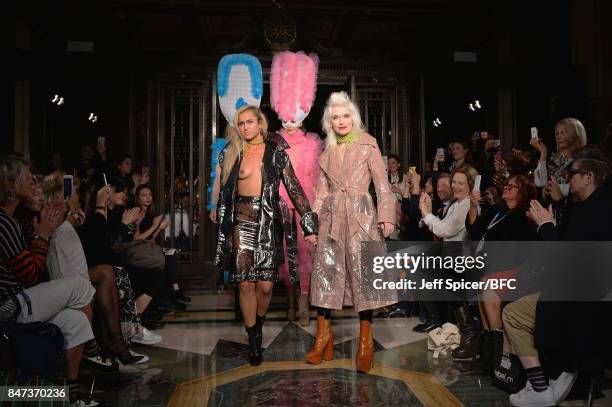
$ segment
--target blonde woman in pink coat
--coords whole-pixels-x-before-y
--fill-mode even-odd
[[[389,184],[383,160],[375,138],[365,132],[358,109],[345,92],[331,93],[322,118],[323,129],[327,134],[326,147],[320,158],[320,173],[312,210],[318,214],[320,226],[311,280],[311,305],[318,307],[317,334],[314,346],[305,359],[308,363],[319,364],[323,360],[333,360],[333,334],[330,327],[330,309],[342,309],[343,305],[353,305],[360,317],[360,335],[356,363],[358,372],[369,372],[373,362],[373,342],[371,327],[373,309],[397,303],[395,292],[388,294],[384,300],[364,284],[360,260],[361,242],[366,241],[382,241],[393,232],[396,222],[396,199]],[[377,209],[368,190],[371,181],[374,182],[377,198]]]

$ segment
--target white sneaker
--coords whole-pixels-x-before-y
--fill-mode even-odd
[[[82,358],[83,364],[87,366],[95,369],[99,369],[103,371],[114,371],[117,369],[117,365],[113,358],[109,356],[99,355],[87,356],[83,353]]]
[[[551,386],[548,386],[547,389],[541,392],[537,392],[530,386],[525,386],[522,390],[515,394],[509,396],[510,405],[517,407],[550,407],[556,405]]]
[[[553,393],[555,403],[557,404],[563,401],[568,395],[577,377],[577,373],[566,372],[562,372],[560,376],[555,380],[549,380]]]
[[[138,357],[142,356],[142,359],[137,362],[136,363],[136,364],[140,364],[145,363],[149,361],[149,357],[146,355],[138,353],[131,349],[129,349],[130,354],[134,357]]]
[[[136,343],[147,345],[152,345],[160,342],[162,338],[160,335],[154,333],[143,327],[141,332],[133,336],[130,340],[131,342]]]

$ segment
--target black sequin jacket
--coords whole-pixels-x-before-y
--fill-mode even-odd
[[[280,207],[279,186],[282,180],[290,198],[301,217],[301,226],[306,236],[318,233],[318,223],[317,214],[311,211],[309,203],[295,174],[288,155],[285,151],[289,146],[283,138],[272,133],[266,138],[264,155],[262,162],[262,183],[261,208],[259,218],[259,234],[253,262],[255,269],[274,269],[280,266],[284,261],[282,215]],[[242,153],[234,165],[225,185],[221,187],[217,205],[218,227],[218,235],[217,246],[214,264],[228,271],[234,271],[233,256],[234,208],[235,200],[238,195],[237,184],[239,171],[242,158]],[[226,150],[225,147],[218,157],[219,165],[222,169]],[[222,173],[217,176],[223,177]]]

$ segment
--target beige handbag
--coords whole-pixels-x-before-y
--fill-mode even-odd
[[[451,323],[446,323],[441,327],[434,329],[428,333],[428,350],[433,351],[433,357],[437,359],[441,356],[445,357],[460,345],[460,334],[457,326]]]

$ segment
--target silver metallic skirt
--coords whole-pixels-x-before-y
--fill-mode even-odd
[[[235,269],[231,278],[231,282],[258,281],[277,281],[278,277],[278,270],[272,269],[256,269],[253,267],[254,261],[253,253],[257,248],[259,229],[259,214],[261,207],[261,197],[254,197],[238,196],[235,205],[235,221],[233,238],[234,260]]]

